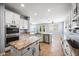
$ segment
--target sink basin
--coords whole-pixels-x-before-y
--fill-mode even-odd
[[[78,42],[74,40],[67,40],[70,45],[74,48],[79,49],[79,42]]]

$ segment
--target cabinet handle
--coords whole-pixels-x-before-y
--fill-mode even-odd
[[[68,56],[68,54],[66,50],[65,48],[65,52]]]
[[[34,47],[32,50],[32,55],[34,56],[36,49]]]
[[[15,20],[14,23],[15,25]]]
[[[27,48],[27,50],[30,50],[30,48]]]
[[[38,42],[35,43],[38,44]]]
[[[12,25],[14,23],[12,19]]]
[[[65,46],[68,47],[68,45]]]

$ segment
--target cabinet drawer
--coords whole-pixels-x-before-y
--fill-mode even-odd
[[[13,56],[21,56],[21,51],[19,51],[13,47],[11,47],[11,52]]]
[[[23,56],[32,56],[32,52],[28,51],[30,52],[26,52]]]
[[[30,48],[30,50],[24,53],[23,56],[32,56],[32,50]]]
[[[22,54],[24,54],[29,51],[30,51],[31,48],[29,47],[31,46],[27,47],[26,48],[22,50]]]
[[[34,46],[38,44],[39,46],[39,41],[35,41],[37,42],[33,43],[33,47]]]

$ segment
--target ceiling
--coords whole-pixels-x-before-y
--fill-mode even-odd
[[[55,22],[62,21],[66,18],[67,14],[70,12],[71,8],[71,3],[24,3],[24,7],[21,7],[21,3],[7,3],[6,6],[7,7],[13,10],[22,15],[26,16],[30,16],[30,22],[34,24],[41,23],[49,23],[53,21]],[[49,9],[49,10],[48,11],[48,9]]]

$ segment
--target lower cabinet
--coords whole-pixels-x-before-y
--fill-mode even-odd
[[[39,56],[39,42],[38,41],[32,45],[36,47],[32,47],[32,55],[35,56]]]
[[[71,48],[70,47],[67,41],[65,40],[64,39],[62,46],[63,44],[63,48],[65,56],[72,56]]]
[[[27,47],[20,50],[17,49],[13,47],[11,49],[12,54],[15,56],[39,56],[39,41],[36,41],[36,42],[32,44]]]
[[[32,50],[31,49],[29,50],[22,55],[24,56],[32,56]]]
[[[28,52],[23,55],[24,56],[32,56],[32,54]]]
[[[63,45],[62,43],[63,47],[65,56],[79,56],[79,50],[75,49],[69,45],[70,44],[66,41],[63,41]]]

